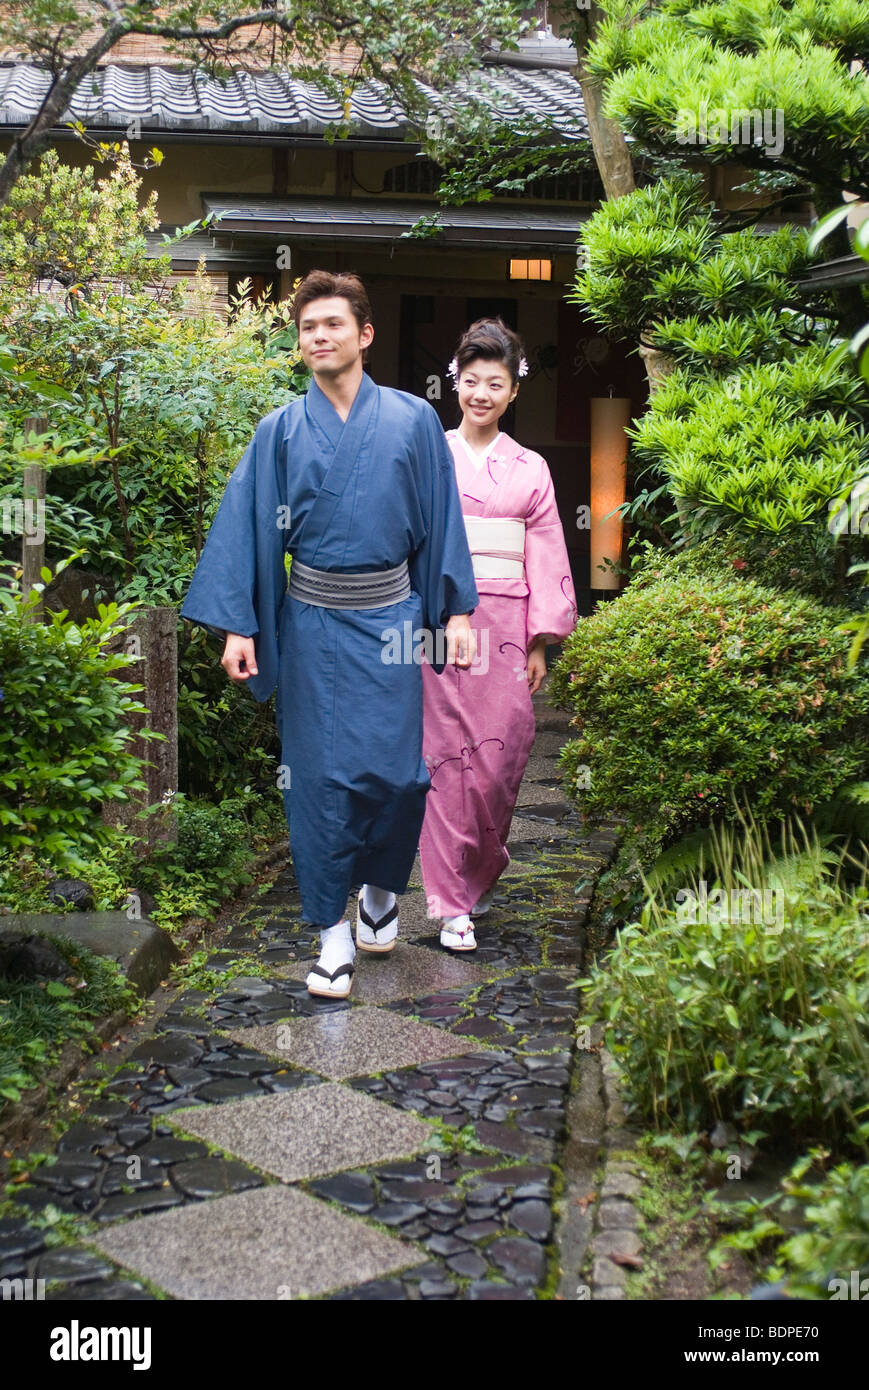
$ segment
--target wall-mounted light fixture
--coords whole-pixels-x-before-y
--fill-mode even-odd
[[[625,431],[630,419],[631,399],[610,397],[591,399],[591,446],[590,469],[591,512],[590,547],[590,588],[595,589],[619,589],[620,576],[610,568],[599,569],[606,559],[619,563],[623,536],[621,515],[608,515],[625,501],[628,440]]]
[[[515,259],[511,258],[509,264],[509,279],[514,280],[539,281],[552,281],[552,259]]]

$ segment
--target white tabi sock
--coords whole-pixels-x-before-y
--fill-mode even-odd
[[[356,953],[349,920],[344,919],[331,928],[320,930],[321,952],[318,964],[331,974],[342,964],[354,962]]]
[[[381,889],[372,885],[365,884],[363,887],[362,904],[366,913],[376,922],[391,910],[396,900],[395,894],[390,891]]]
[[[471,919],[468,913],[443,919],[443,928],[448,931],[454,933],[461,933],[471,927]]]

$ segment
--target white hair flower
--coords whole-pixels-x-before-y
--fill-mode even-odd
[[[518,367],[518,374],[521,378],[527,375],[529,369],[527,360],[523,355],[520,359]]]
[[[459,370],[456,357],[453,357],[447,368],[447,374],[453,378],[453,389],[458,390],[458,380]]]

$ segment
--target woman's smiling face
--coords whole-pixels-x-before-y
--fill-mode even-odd
[[[516,395],[518,387],[514,385],[508,368],[500,361],[475,358],[462,369],[458,383],[458,394],[460,407],[464,416],[479,427],[496,424]]]

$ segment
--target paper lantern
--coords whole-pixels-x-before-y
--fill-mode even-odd
[[[608,515],[625,501],[626,469],[628,441],[625,431],[630,419],[631,401],[628,397],[591,398],[590,517],[590,588],[595,589],[619,589],[621,577],[610,569],[599,569],[605,558],[618,563],[621,555],[622,537],[622,519],[620,515]]]

